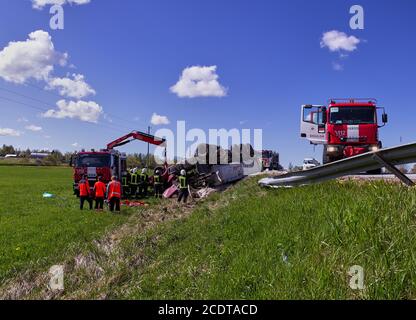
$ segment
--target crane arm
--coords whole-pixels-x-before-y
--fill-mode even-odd
[[[126,144],[134,140],[139,140],[158,146],[164,144],[166,140],[149,134],[137,131],[134,131],[121,137],[107,144],[107,150],[111,150],[115,148]]]

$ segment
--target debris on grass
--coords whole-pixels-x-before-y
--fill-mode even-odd
[[[124,202],[123,200],[121,204],[125,206],[132,207],[137,207],[146,206],[150,205],[142,201],[135,201],[125,200]]]
[[[170,198],[175,194],[178,192],[178,187],[176,185],[172,185],[172,186],[165,190],[164,194],[163,192],[163,197],[166,198]]]
[[[208,197],[211,193],[218,191],[217,190],[213,188],[206,187],[206,188],[201,189],[195,192],[195,194],[197,198],[204,198]]]
[[[54,198],[55,196],[56,195],[46,192],[44,192],[42,196],[44,197],[42,198]]]

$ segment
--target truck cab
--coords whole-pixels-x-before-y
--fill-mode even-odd
[[[110,183],[112,175],[118,176],[120,179],[127,174],[126,163],[126,156],[115,150],[106,150],[96,151],[94,150],[88,151],[83,150],[73,155],[71,160],[71,164],[73,168],[73,184],[74,194],[79,195],[78,183],[82,179],[83,175],[87,175],[90,187],[92,189],[99,176],[101,176],[105,184]]]
[[[276,152],[271,151],[273,150],[262,150],[261,162],[262,164],[262,171],[267,170],[279,170],[279,154]]]
[[[378,129],[387,123],[387,115],[384,108],[377,107],[377,101],[374,99],[330,99],[327,106],[319,105],[303,105],[301,119],[301,137],[309,140],[311,144],[323,144],[323,164],[371,151],[376,151],[382,147],[382,143],[379,139]],[[382,125],[378,125],[378,110],[382,110],[382,114],[381,119]]]

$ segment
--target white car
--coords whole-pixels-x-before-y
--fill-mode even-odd
[[[305,158],[303,162],[303,170],[307,170],[311,169],[320,165],[320,164],[316,159],[312,158]]]

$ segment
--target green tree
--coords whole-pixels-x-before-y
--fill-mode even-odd
[[[0,150],[0,155],[3,156],[7,155],[8,154],[15,154],[16,152],[16,151],[12,145],[7,145],[3,144],[2,148]]]

